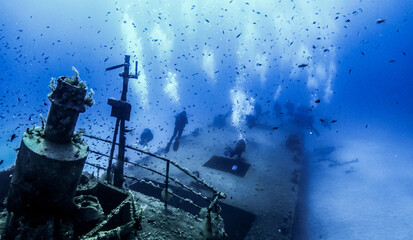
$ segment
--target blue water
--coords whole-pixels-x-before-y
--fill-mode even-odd
[[[109,117],[110,108],[106,103],[108,97],[120,98],[122,84],[118,70],[105,72],[105,68],[122,63],[125,54],[131,55],[131,61],[138,61],[139,79],[130,81],[128,99],[132,104],[131,121],[127,124],[136,129],[138,137],[144,128],[150,128],[155,136],[148,149],[154,152],[165,145],[173,130],[174,116],[183,110],[187,110],[189,123],[185,131],[190,132],[212,123],[215,116],[232,111],[229,120],[241,137],[248,128],[245,121],[246,115],[254,113],[254,105],[259,104],[264,112],[275,115],[274,104],[278,103],[284,107],[288,101],[314,118],[313,127],[320,131],[320,137],[305,129],[308,160],[308,201],[306,223],[309,227],[308,239],[405,239],[412,236],[411,217],[406,212],[413,213],[412,190],[408,182],[412,182],[411,150],[413,131],[413,77],[412,18],[413,0],[379,1],[356,0],[344,1],[323,1],[319,0],[299,1],[188,1],[79,1],[16,0],[0,2],[0,82],[1,90],[0,113],[0,148],[1,170],[10,167],[14,162],[22,134],[27,127],[40,123],[39,114],[47,116],[49,102],[47,98],[49,81],[62,75],[72,76],[71,66],[76,66],[81,77],[94,92],[95,105],[79,117],[78,128],[84,128],[91,134],[107,137],[113,133],[113,118]],[[329,161],[319,163],[316,148],[338,147],[330,158],[336,161],[360,160],[341,168],[329,167]],[[128,138],[129,144],[137,143],[138,139]],[[380,19],[386,19],[384,23],[376,23]],[[355,193],[358,201],[351,200]],[[360,191],[345,191],[356,188]]]

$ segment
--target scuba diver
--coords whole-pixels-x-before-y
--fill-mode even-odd
[[[166,147],[165,152],[168,153],[170,149],[170,146],[174,138],[176,137],[173,147],[173,151],[177,151],[179,147],[179,141],[183,132],[185,126],[188,122],[187,118],[186,111],[184,111],[182,112],[176,116],[174,132],[171,138]]]
[[[260,125],[259,122],[259,118],[263,115],[261,105],[258,103],[257,102],[254,106],[254,112],[255,113],[246,115],[245,120],[246,120],[246,124],[250,129],[256,126]]]
[[[282,108],[281,104],[280,104],[277,102],[276,102],[273,107],[274,113],[276,118],[281,118],[282,114],[283,114],[282,112]]]
[[[293,120],[297,125],[298,127],[306,129],[310,131],[310,134],[314,133],[316,136],[320,136],[319,132],[318,131],[313,125],[314,121],[313,117],[307,109],[307,108],[303,106],[299,106],[293,116]]]
[[[232,110],[230,110],[225,114],[220,114],[214,117],[213,122],[210,126],[209,124],[209,126],[217,128],[223,128],[227,125],[227,121],[226,123],[228,116],[230,116],[232,114]]]
[[[246,115],[245,119],[246,123],[246,124],[248,127],[250,129],[258,125],[258,118],[254,115]]]
[[[241,154],[246,151],[245,150],[246,144],[244,139],[240,139],[239,141],[238,139],[235,149],[233,149],[230,147],[226,147],[226,152],[225,150],[224,155],[231,158],[236,155],[237,155],[237,160],[241,160]]]
[[[139,144],[145,146],[147,146],[148,142],[151,142],[149,141],[153,140],[153,134],[150,129],[147,128],[146,127],[140,136]]]
[[[289,116],[294,116],[295,112],[295,106],[292,102],[288,101],[285,103],[285,107],[287,111],[286,115]]]

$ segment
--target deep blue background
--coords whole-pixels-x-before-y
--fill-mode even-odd
[[[0,159],[6,161],[0,166],[1,170],[13,164],[22,134],[27,127],[40,124],[39,113],[46,117],[49,106],[47,97],[50,78],[65,75],[72,76],[71,67],[75,66],[89,87],[94,88],[96,104],[79,118],[79,127],[85,128],[91,134],[108,137],[114,124],[109,115],[110,107],[105,104],[108,97],[120,97],[121,83],[117,70],[105,73],[104,68],[122,63],[125,54],[130,54],[133,61],[139,61],[140,79],[131,82],[128,97],[133,106],[132,120],[128,125],[139,133],[148,126],[154,131],[155,137],[151,151],[163,145],[172,132],[173,116],[185,108],[189,115],[188,131],[210,124],[214,116],[234,110],[233,123],[241,134],[246,128],[244,121],[245,115],[253,112],[253,105],[257,103],[272,114],[274,104],[290,102],[312,110],[316,127],[321,129],[320,117],[337,121],[332,127],[331,140],[357,138],[364,135],[376,136],[384,141],[390,135],[407,144],[412,143],[413,115],[413,100],[411,93],[413,86],[413,55],[412,0],[384,1],[251,1],[205,1],[198,3],[187,1],[28,1],[0,1],[0,87],[1,91],[0,114]],[[386,23],[376,24],[377,19],[386,19]],[[169,83],[171,91],[176,90],[176,96],[166,89]],[[128,138],[129,144],[136,142],[136,138]],[[10,142],[13,133],[18,137]],[[299,64],[309,64],[299,69]]]

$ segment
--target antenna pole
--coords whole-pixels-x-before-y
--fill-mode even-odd
[[[121,99],[122,100],[108,99],[108,104],[112,106],[112,110],[111,115],[117,118],[115,128],[110,154],[107,170],[107,175],[111,177],[111,170],[114,150],[116,143],[117,134],[119,128],[119,135],[118,160],[113,170],[114,175],[113,180],[113,185],[117,187],[122,188],[124,181],[124,174],[125,146],[126,141],[125,132],[125,122],[130,120],[131,105],[127,101],[127,94],[129,78],[138,78],[137,69],[137,61],[135,67],[135,75],[129,75],[130,60],[130,56],[125,54],[125,60],[124,64],[117,65],[106,69],[107,71],[119,68],[124,66],[124,71],[119,76],[123,77],[123,85]]]

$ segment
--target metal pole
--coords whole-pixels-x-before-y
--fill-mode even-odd
[[[122,187],[124,180],[123,172],[124,168],[124,162],[125,144],[126,140],[125,133],[125,120],[121,118],[120,123],[120,131],[119,142],[118,155],[118,159],[115,169],[116,167],[114,174],[114,186],[119,187],[117,188],[122,188]],[[127,91],[128,87],[129,75],[130,55],[125,55],[124,71],[121,75],[123,78],[123,86],[121,99],[122,101],[126,101]]]
[[[121,119],[120,122],[120,132],[119,141],[118,156],[118,160],[116,165],[116,169],[114,179],[114,186],[119,187],[117,188],[122,188],[122,187],[124,180],[123,171],[124,173],[124,163],[125,143],[126,139],[125,134],[124,128],[125,130],[125,120]]]
[[[123,86],[121,99],[122,101],[126,101],[127,95],[128,86],[129,76],[130,57],[129,55],[125,55],[124,71],[122,75],[123,79]]]
[[[116,145],[116,141],[118,132],[119,124],[119,119],[117,118],[115,126],[114,134],[111,147],[109,159],[108,163],[107,172],[107,177],[109,178],[111,175],[111,171],[113,158],[115,146]]]
[[[169,192],[168,190],[169,180],[169,175],[170,161],[167,161],[166,169],[166,173],[165,188],[165,197],[164,201],[165,199],[164,205],[165,203],[165,210],[167,210],[167,204]]]

